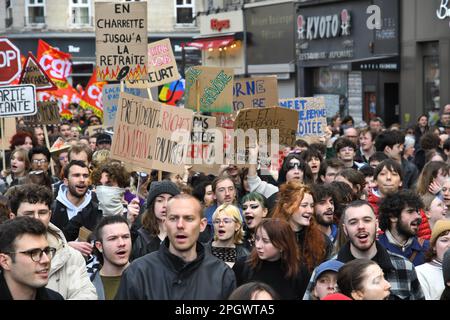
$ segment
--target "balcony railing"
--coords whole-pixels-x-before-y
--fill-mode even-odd
[[[44,16],[27,16],[29,17],[24,17],[26,26],[40,26],[45,25],[46,19],[46,17]]]

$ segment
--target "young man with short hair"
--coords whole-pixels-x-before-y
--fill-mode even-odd
[[[227,299],[236,286],[236,281],[234,273],[225,263],[212,255],[207,253],[205,247],[198,241],[199,233],[205,229],[207,222],[202,213],[201,203],[192,196],[187,194],[181,194],[172,198],[168,203],[165,224],[167,232],[167,237],[161,245],[158,251],[146,255],[136,260],[124,271],[116,298],[120,300],[206,300]]]
[[[0,226],[0,300],[63,300],[63,297],[58,293],[50,289],[45,288],[49,279],[51,261],[56,250],[55,248],[49,246],[46,237],[47,230],[43,223],[38,220],[28,217],[21,217],[19,218],[7,221]]]

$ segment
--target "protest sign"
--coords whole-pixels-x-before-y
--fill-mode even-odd
[[[52,81],[46,73],[39,64],[36,59],[30,51],[27,60],[21,74],[19,81],[20,84],[34,84],[36,88],[36,91],[45,90],[52,90],[57,89],[56,85]]]
[[[298,125],[296,134],[297,138],[305,139],[309,139],[313,137],[319,137],[326,134],[325,129],[327,125],[326,118],[326,112],[324,97],[310,98],[304,98],[284,99],[279,101],[280,106],[290,109],[298,111]]]
[[[128,83],[127,86],[131,88],[147,88],[159,86],[180,79],[180,75],[178,71],[176,62],[171,45],[170,39],[165,39],[148,44],[148,80],[145,79],[133,81]]]
[[[24,85],[6,86],[0,87],[0,117],[13,117],[29,115],[33,115],[37,113],[36,97],[35,86],[32,84],[26,84]]]
[[[129,170],[146,172],[154,169],[177,173],[183,173],[192,125],[193,112],[189,110],[167,106],[154,101],[148,100],[121,92],[114,127],[114,133],[111,150],[111,157],[124,162]],[[184,130],[184,136],[180,135],[176,136],[177,130]]]
[[[233,88],[233,109],[235,112],[241,109],[246,108],[269,107],[273,107],[278,106],[278,91],[277,76],[268,76],[266,77],[257,77],[234,79]]]
[[[234,140],[235,158],[236,164],[241,164],[248,163],[248,147],[253,143],[252,139],[256,138],[259,144],[266,148],[265,150],[260,149],[260,158],[264,156],[263,163],[265,167],[273,163],[278,165],[279,145],[286,145],[290,146],[294,145],[296,139],[295,135],[297,127],[298,112],[294,110],[290,110],[278,107],[272,107],[270,108],[263,108],[243,109],[239,111],[234,123],[235,135]],[[252,136],[252,128],[254,131],[255,137]],[[245,137],[250,138],[247,143]],[[242,128],[243,132],[237,130]],[[270,150],[267,146],[271,146]],[[239,138],[241,143],[239,145]]]
[[[124,3],[102,2],[95,2],[96,49],[97,73],[97,80],[111,81],[116,80],[135,80],[148,78],[147,71],[147,1],[140,2],[128,2]]]
[[[55,125],[60,123],[59,107],[57,101],[47,101],[43,102],[38,100],[37,104],[38,112],[33,116],[26,116],[23,118],[25,126]]]
[[[103,87],[102,95],[103,109],[103,127],[109,129],[114,127],[114,122],[118,107],[118,102],[121,88],[119,84],[108,84]],[[143,89],[131,88],[127,85],[128,86],[124,86],[124,92],[136,96],[144,98],[148,98],[147,91]]]
[[[185,107],[202,112],[216,112],[231,113],[233,110],[232,101],[233,103],[233,79],[234,73],[232,68],[208,67],[196,66],[189,68],[186,72]]]
[[[93,136],[95,134],[102,133],[106,130],[105,129],[103,125],[95,125],[93,126],[88,126],[86,129],[86,134],[89,136]]]
[[[194,115],[193,120],[193,125],[191,133],[191,142],[188,149],[188,155],[186,161],[186,165],[192,165],[192,171],[202,172],[206,174],[217,174],[220,168],[220,164],[216,163],[216,156],[222,152],[223,144],[222,139],[217,146],[215,141],[219,138],[217,135],[218,131],[215,130],[216,126],[216,118],[202,115]],[[215,149],[220,148],[220,151]]]

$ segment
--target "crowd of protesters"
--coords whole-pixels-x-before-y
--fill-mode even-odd
[[[450,271],[450,219],[447,213],[450,205],[450,105],[446,105],[436,127],[429,127],[426,114],[419,117],[415,126],[402,129],[398,124],[385,128],[381,118],[372,118],[365,127],[356,126],[352,118],[333,117],[326,136],[311,144],[299,138],[293,146],[283,146],[284,155],[278,172],[263,172],[259,164],[250,164],[244,168],[233,165],[222,165],[216,175],[193,171],[192,166],[185,166],[183,174],[148,172],[130,172],[125,164],[110,157],[112,138],[109,133],[88,134],[90,127],[101,124],[100,118],[87,110],[74,107],[73,119],[47,128],[49,143],[41,126],[29,128],[19,123],[17,133],[12,137],[0,178],[0,299],[83,299],[87,300],[138,299],[194,300],[198,299],[413,300],[430,300],[449,299]],[[258,157],[258,143],[250,147],[250,156]]]

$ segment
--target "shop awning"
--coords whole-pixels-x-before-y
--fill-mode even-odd
[[[228,46],[229,45],[235,40],[234,36],[228,36],[224,37],[206,38],[200,39],[196,39],[190,42],[186,42],[186,46],[195,47],[202,50],[215,49]]]

